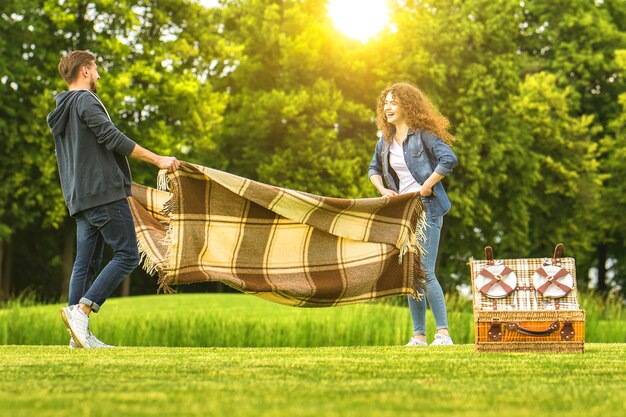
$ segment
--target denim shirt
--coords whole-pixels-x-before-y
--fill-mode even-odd
[[[433,171],[445,176],[449,175],[458,161],[452,149],[438,137],[428,131],[420,130],[415,131],[409,129],[406,140],[402,143],[405,161],[410,172],[414,178],[419,184],[423,184],[431,175]],[[395,172],[389,163],[389,151],[390,145],[381,137],[376,146],[374,155],[370,164],[367,176],[380,175],[386,188],[399,192],[399,180]],[[435,184],[431,196],[422,198],[431,217],[443,216],[450,210],[451,204],[441,181]]]

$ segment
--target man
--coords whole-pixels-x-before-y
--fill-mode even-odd
[[[63,193],[70,215],[77,220],[77,253],[69,285],[69,305],[61,310],[62,317],[71,335],[70,347],[95,348],[113,347],[98,340],[89,330],[89,315],[97,311],[128,274],[140,263],[133,221],[126,197],[131,195],[131,174],[127,159],[128,156],[152,163],[160,168],[172,171],[178,168],[177,158],[157,155],[141,147],[118,130],[112,122],[104,105],[96,94],[99,77],[95,55],[85,51],[73,51],[62,58],[58,66],[59,73],[68,85],[68,90],[56,95],[56,109],[48,115],[47,121],[55,140],[56,154]],[[104,242],[112,248],[113,258],[96,277],[102,258]]]

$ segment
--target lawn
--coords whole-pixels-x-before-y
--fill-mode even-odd
[[[250,296],[231,294],[178,294],[110,299],[100,313],[92,316],[92,330],[103,340],[123,347],[112,350],[70,350],[66,346],[70,338],[58,314],[61,304],[43,305],[15,302],[0,306],[0,371],[0,417],[45,416],[348,416],[486,416],[525,417],[554,416],[622,416],[626,407],[626,344],[587,343],[585,354],[476,354],[473,349],[472,315],[463,303],[449,303],[450,326],[457,345],[449,347],[405,348],[411,327],[408,308],[381,303],[374,303],[323,309],[299,309],[273,304]],[[623,309],[607,310],[601,303],[589,303],[587,334],[595,341],[625,341]],[[427,318],[432,340],[433,319],[429,312]]]
[[[405,344],[411,335],[412,327],[408,308],[381,303],[359,304],[333,308],[311,309],[294,308],[272,303],[252,296],[237,294],[173,294],[109,299],[104,305],[101,313],[93,314],[91,327],[94,333],[105,342],[123,346],[218,347],[317,347],[340,346],[391,346]],[[0,307],[0,345],[63,345],[70,341],[59,314],[61,304],[33,305],[14,303]],[[584,299],[583,308],[587,309],[586,342],[626,342],[626,316],[622,307],[615,304],[605,305],[596,299]],[[473,321],[470,302],[454,299],[447,302],[450,330],[455,342],[462,344],[473,343]],[[428,338],[432,341],[435,325],[430,309],[427,314]]]
[[[65,347],[41,346],[0,346],[0,417],[119,416],[411,416],[540,416],[595,417],[622,416],[626,406],[626,347],[622,344],[587,344],[585,354],[475,354],[471,345],[432,348],[376,347],[275,348],[190,348],[130,347],[111,350],[70,350]]]

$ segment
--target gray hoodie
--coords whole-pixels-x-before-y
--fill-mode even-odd
[[[132,180],[127,158],[135,148],[135,143],[116,128],[112,122],[103,104],[95,94],[87,90],[64,91],[56,96],[56,108],[46,118],[54,138],[61,184],[66,204],[72,217],[81,211],[125,198],[131,195],[130,188]]]

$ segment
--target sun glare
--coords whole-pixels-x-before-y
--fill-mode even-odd
[[[389,16],[385,0],[329,0],[328,8],[329,14],[335,25],[342,33],[351,38],[359,40],[364,43],[383,29],[389,22]]]

